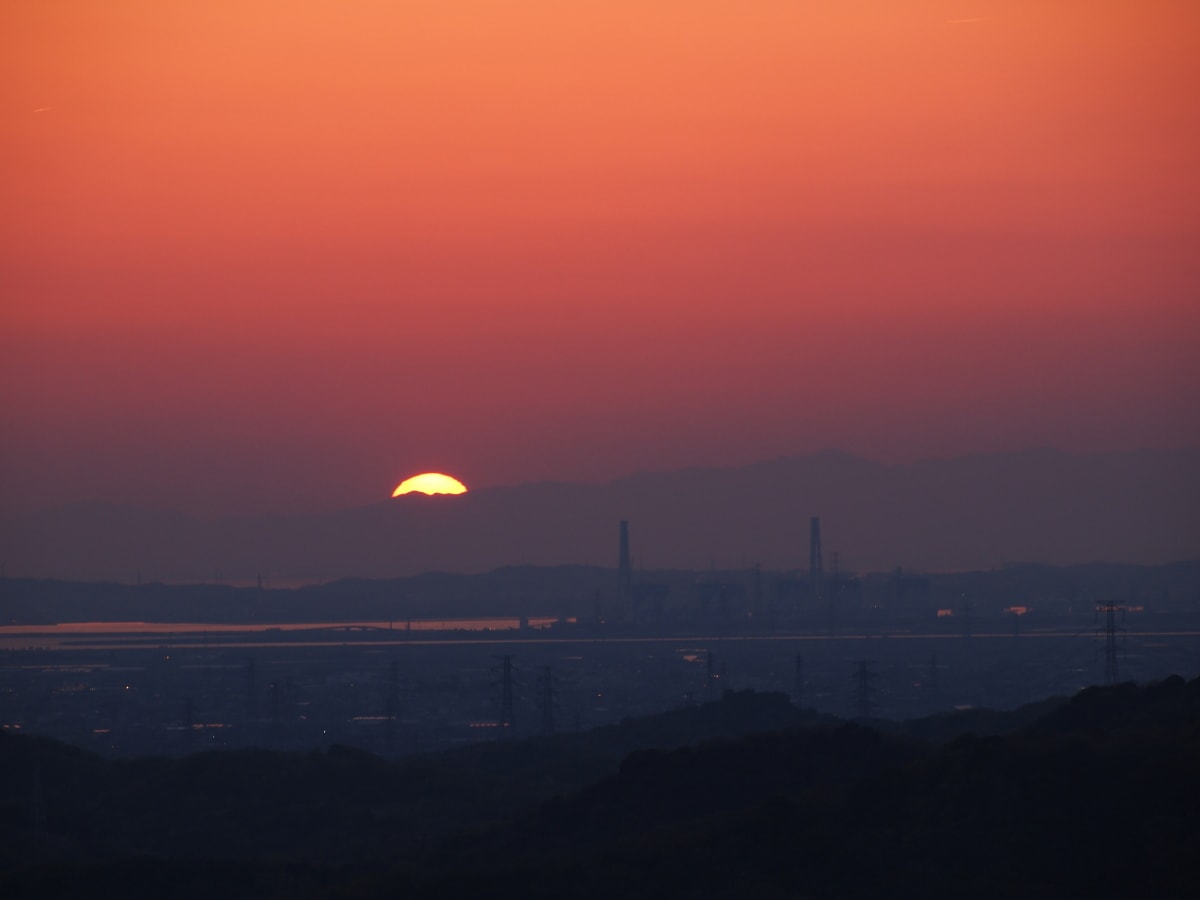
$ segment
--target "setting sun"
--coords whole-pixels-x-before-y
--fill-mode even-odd
[[[441,494],[462,494],[467,492],[466,486],[456,478],[440,473],[424,473],[406,479],[397,486],[392,494],[393,498],[413,492],[423,493],[428,495]]]

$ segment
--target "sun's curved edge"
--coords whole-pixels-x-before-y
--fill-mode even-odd
[[[393,498],[412,493],[420,493],[428,495],[442,494],[457,495],[467,493],[468,489],[465,484],[458,479],[443,473],[428,472],[416,475],[406,479],[399,484],[392,493]]]

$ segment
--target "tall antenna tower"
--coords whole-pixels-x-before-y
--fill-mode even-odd
[[[809,583],[813,599],[818,601],[822,599],[824,593],[823,576],[823,564],[821,542],[820,517],[811,517],[810,522],[810,540]]]

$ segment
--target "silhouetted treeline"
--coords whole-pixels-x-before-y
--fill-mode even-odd
[[[718,702],[579,735],[478,745],[438,756],[390,762],[345,747],[318,754],[210,753],[179,760],[104,761],[52,741],[1,736],[3,896],[75,896],[100,890],[125,896],[504,897],[875,897],[893,894],[928,897],[1189,896],[1200,874],[1200,681],[1174,678],[1150,685],[1087,689],[1069,700],[1003,714],[938,717],[881,730],[795,711],[780,694],[729,693]]]

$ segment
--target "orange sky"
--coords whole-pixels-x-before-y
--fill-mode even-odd
[[[1183,0],[870,0],[749,2],[277,0],[51,0],[0,7],[0,343],[0,501],[25,508],[101,499],[210,512],[333,508],[384,499],[401,478],[425,469],[449,471],[473,486],[546,479],[597,480],[643,469],[742,462],[836,446],[883,461],[1047,445],[1082,451],[1199,443],[1200,309],[1200,7]]]

